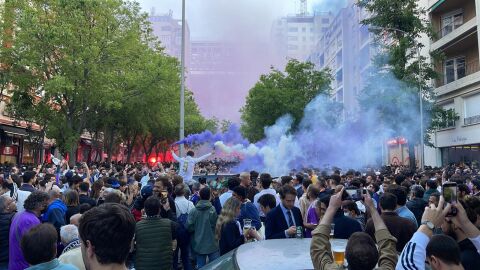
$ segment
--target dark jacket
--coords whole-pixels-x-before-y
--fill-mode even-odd
[[[465,270],[474,270],[479,269],[480,263],[480,255],[477,251],[477,250],[471,241],[468,238],[459,242],[458,243],[461,253],[461,262]]]
[[[220,255],[222,255],[238,247],[244,243],[244,236],[240,234],[240,229],[237,224],[238,223],[234,220],[222,225],[221,235],[219,243],[220,251]]]
[[[172,240],[175,239],[177,224],[168,219],[157,217],[148,217],[143,219],[136,224],[135,236],[136,246],[136,255],[135,268],[139,270],[146,269],[171,269],[173,262]]]
[[[31,185],[26,183],[23,183],[21,187],[19,189],[23,191],[26,191],[33,192],[37,190]]]
[[[170,207],[171,208],[167,211],[166,212],[162,205],[161,207],[160,216],[163,218],[167,218],[174,222],[177,222],[176,210],[175,203],[172,197],[168,196],[168,202]]]
[[[65,224],[70,224],[70,220],[71,216],[72,216],[79,213],[80,209],[78,205],[76,206],[68,206],[66,211],[65,218]]]
[[[266,239],[281,239],[286,238],[285,232],[289,227],[286,220],[280,204],[267,214],[266,218],[265,227],[265,235]],[[291,209],[293,215],[294,221],[297,226],[303,226],[303,221],[300,210],[296,206]]]
[[[421,219],[424,212],[425,208],[428,204],[427,202],[422,199],[424,198],[414,198],[413,200],[409,201],[406,203],[406,207],[413,213],[417,221],[417,225],[421,223]]]
[[[0,213],[0,266],[4,265],[6,266],[8,265],[9,251],[9,232],[12,219],[15,214],[16,213]]]
[[[90,207],[95,207],[97,203],[96,202],[95,200],[84,194],[80,194],[79,197],[79,204],[87,203],[92,206]]]
[[[62,200],[58,199],[56,199],[48,206],[47,210],[43,216],[41,221],[50,223],[56,228],[58,233],[60,232],[60,228],[65,225],[66,225],[65,221],[65,217],[67,209],[66,205],[64,204]]]
[[[398,214],[394,212],[383,212],[381,216],[385,224],[392,236],[394,236],[397,240],[396,248],[398,252],[402,252],[405,245],[409,242],[413,235],[416,231],[416,227],[414,223],[409,219],[398,216]],[[366,226],[365,232],[369,234],[375,240],[375,230],[374,225],[372,219],[369,219]]]
[[[193,234],[191,238],[191,242],[192,248],[197,254],[204,255],[210,254],[215,252],[219,250],[217,241],[215,237],[215,230],[217,219],[217,214],[215,209],[209,201],[205,200],[200,200],[192,211],[189,213],[187,223],[188,231]]]
[[[360,223],[356,219],[349,217],[345,216],[343,210],[340,209],[339,208],[334,217],[333,224],[334,222],[334,238],[341,239],[348,239],[353,233],[362,231],[362,227]]]
[[[424,194],[423,199],[426,202],[428,202],[429,198],[431,195],[432,194],[438,192],[438,190],[436,189],[430,189],[426,190]]]

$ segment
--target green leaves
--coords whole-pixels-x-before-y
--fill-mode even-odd
[[[12,101],[9,105],[9,110],[16,119],[37,123],[41,125],[49,138],[53,138],[62,152],[74,152],[80,137],[86,131],[116,142],[131,141],[140,136],[150,137],[152,142],[176,140],[178,134],[180,86],[180,69],[176,59],[166,55],[160,49],[160,44],[152,34],[146,14],[141,13],[139,3],[116,0],[100,0],[78,1],[56,0],[38,0],[32,1],[20,0],[15,2],[11,22],[2,22],[1,29],[11,26],[14,20],[16,25],[13,48],[0,47],[0,55],[10,57],[8,69],[2,73],[2,85],[12,84],[14,88]],[[201,116],[193,98],[186,100],[187,125],[191,124],[193,133],[202,130],[210,124]],[[113,154],[112,143],[108,153]]]
[[[260,140],[264,137],[264,127],[273,125],[278,118],[286,114],[292,115],[294,122],[293,129],[297,127],[302,119],[305,106],[319,94],[328,94],[330,90],[331,76],[328,70],[324,71],[316,71],[313,64],[309,62],[303,63],[296,60],[290,60],[287,64],[284,72],[272,68],[270,73],[260,77],[260,79],[250,91],[247,97],[246,104],[241,110],[243,124],[241,129],[245,137],[253,142]]]

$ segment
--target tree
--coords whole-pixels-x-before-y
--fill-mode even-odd
[[[434,97],[433,88],[429,85],[429,81],[437,76],[432,64],[423,56],[417,53],[425,46],[417,41],[423,34],[433,38],[434,33],[425,15],[427,11],[419,6],[417,0],[360,0],[358,5],[366,9],[371,15],[368,19],[362,20],[363,24],[369,26],[380,46],[379,53],[375,62],[377,67],[371,75],[370,83],[366,85],[359,100],[362,107],[376,108],[378,113],[383,117],[382,129],[387,125],[398,136],[404,136],[408,139],[410,166],[413,171],[416,164],[415,160],[414,145],[420,142],[420,121],[424,122],[424,127],[429,127],[432,113],[436,109],[433,103]],[[375,83],[379,79],[385,81],[390,80],[388,73],[392,74],[400,83],[385,85]],[[419,105],[421,95],[424,106],[424,119],[419,119]],[[412,102],[415,108],[408,114],[403,113],[412,107]],[[438,59],[441,55],[431,54],[432,59]],[[404,130],[405,122],[410,124],[408,130]],[[406,117],[395,117],[400,114]],[[428,135],[423,139],[428,141]],[[371,105],[376,102],[379,106]]]
[[[155,37],[145,14],[141,13],[138,3],[118,0],[69,1],[65,0],[19,0],[13,5],[16,29],[14,41],[15,46],[0,48],[0,55],[9,57],[9,73],[2,73],[1,86],[13,85],[12,97],[9,110],[15,119],[40,124],[47,137],[52,138],[63,154],[69,153],[71,164],[75,163],[77,145],[81,135],[88,131],[97,147],[103,143],[110,159],[115,151],[116,145],[122,142],[127,146],[127,160],[131,155],[134,145],[142,140],[147,153],[161,148],[157,145],[175,141],[178,135],[180,88],[180,71],[177,59],[166,55],[160,43]],[[191,93],[186,94],[186,131],[194,133],[209,128],[215,123],[204,118],[200,113]],[[10,24],[2,23],[2,29],[10,29]]]
[[[305,106],[319,94],[328,94],[330,90],[331,76],[328,70],[319,71],[314,69],[314,64],[309,62],[303,63],[296,60],[290,60],[285,67],[285,72],[272,68],[269,74],[261,75],[260,79],[250,91],[246,99],[246,104],[241,110],[241,118],[243,122],[241,129],[245,137],[253,142],[260,140],[264,137],[263,131],[266,126],[273,125],[277,119],[286,114],[290,114],[294,118],[293,129],[296,129],[303,116]]]

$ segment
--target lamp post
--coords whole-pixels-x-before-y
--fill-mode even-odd
[[[184,127],[185,101],[185,28],[185,0],[182,0],[182,30],[181,35],[182,33],[181,42],[181,78],[180,101],[180,122],[179,139],[182,140],[184,139]],[[184,156],[184,145],[180,143],[180,153],[179,151],[180,156]]]
[[[418,65],[419,71],[418,87],[419,95],[420,117],[420,147],[419,152],[420,164],[420,168],[423,172],[424,168],[424,127],[423,118],[424,120],[423,111],[423,97],[421,83],[420,78],[421,80],[421,55],[420,48],[417,48]],[[371,29],[388,30],[390,30],[400,32],[406,35],[409,33],[405,31],[397,28],[395,28],[372,26]]]

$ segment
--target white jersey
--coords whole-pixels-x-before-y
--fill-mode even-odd
[[[190,157],[192,156],[187,156],[183,158],[179,157],[172,151],[172,154],[175,160],[179,161],[179,170],[178,174],[183,177],[184,183],[189,184],[191,181],[193,176],[194,170],[196,163],[197,163],[210,156],[213,153],[209,153],[198,158]]]

